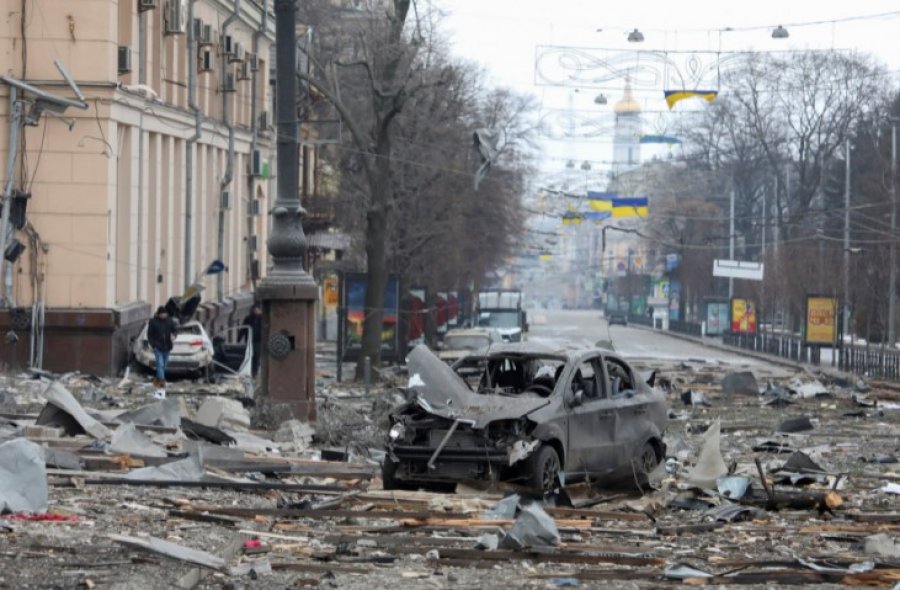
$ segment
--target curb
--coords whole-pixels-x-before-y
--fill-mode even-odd
[[[637,324],[630,324],[629,327],[651,332],[659,333],[674,338],[689,342],[709,348],[747,357],[766,362],[775,365],[800,371],[806,371],[813,367],[820,369],[826,369],[824,367],[802,364],[791,361],[775,356],[712,342],[699,338],[666,330],[659,330],[650,327]]]

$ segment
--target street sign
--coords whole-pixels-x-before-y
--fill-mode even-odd
[[[742,279],[761,281],[763,279],[764,263],[732,260],[728,260],[714,259],[713,276],[720,277]]]

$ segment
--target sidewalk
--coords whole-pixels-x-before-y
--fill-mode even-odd
[[[778,356],[726,345],[711,338],[701,338],[667,330],[661,330],[646,326],[630,323],[629,327],[646,331],[654,332],[709,348],[744,356],[794,370],[807,372],[814,369],[829,373],[833,371],[836,375],[844,375],[834,367],[823,365],[815,365],[795,362]]]

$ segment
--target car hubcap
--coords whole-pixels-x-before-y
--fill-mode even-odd
[[[552,489],[555,484],[555,479],[559,469],[559,463],[555,456],[550,456],[545,462],[542,474],[542,486],[545,491]]]
[[[649,445],[647,445],[644,450],[642,458],[642,465],[644,473],[647,474],[651,473],[656,466],[656,454],[654,449]]]

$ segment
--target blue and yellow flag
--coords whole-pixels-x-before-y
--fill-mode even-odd
[[[615,193],[609,192],[588,191],[588,198],[591,209],[595,212],[611,214],[613,209],[612,204],[612,198],[619,196]]]
[[[669,109],[671,110],[677,102],[690,98],[701,98],[711,103],[716,97],[719,91],[709,90],[665,90],[664,95]]]
[[[647,217],[649,212],[649,199],[646,197],[620,197],[612,199],[612,218],[638,217]]]
[[[575,212],[570,210],[563,214],[562,219],[562,223],[565,225],[578,225],[582,222],[582,218],[581,214]]]
[[[548,252],[542,252],[539,256],[539,260],[544,262],[552,260],[552,254]]]

